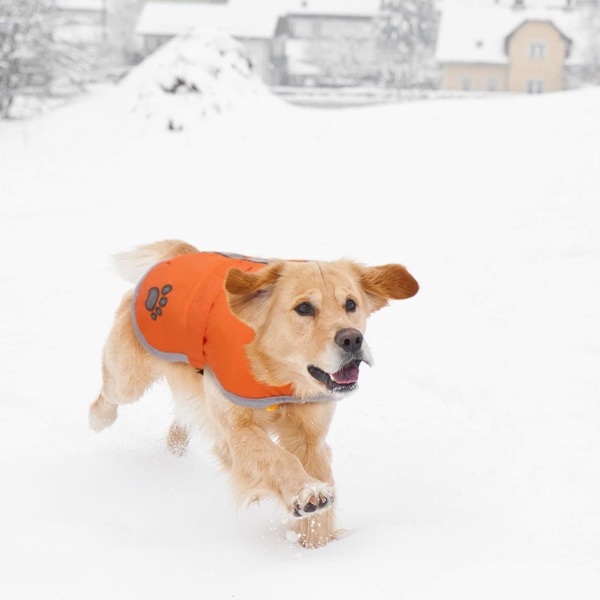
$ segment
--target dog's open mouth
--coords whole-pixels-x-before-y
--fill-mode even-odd
[[[329,391],[336,392],[346,392],[354,390],[358,384],[360,360],[352,360],[335,373],[329,374],[315,366],[312,365],[307,368],[312,377],[325,385]]]

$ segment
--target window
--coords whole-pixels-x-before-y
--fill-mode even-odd
[[[546,43],[539,41],[533,41],[535,42],[530,42],[529,47],[529,58],[536,60],[544,60],[546,53]]]
[[[488,78],[487,83],[487,91],[491,92],[495,92],[499,90],[499,83],[497,78],[493,77],[494,78]]]
[[[461,90],[464,91],[470,91],[472,88],[472,82],[470,77],[463,77],[461,80]]]
[[[310,22],[310,31],[311,37],[315,38],[319,38],[323,36],[322,28],[322,24],[319,20],[315,19]]]
[[[527,81],[526,87],[527,93],[534,94],[539,94],[544,92],[544,80],[532,79]]]

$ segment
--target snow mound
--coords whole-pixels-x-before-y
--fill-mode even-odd
[[[201,122],[208,116],[219,114],[254,99],[268,95],[267,89],[254,72],[252,63],[241,44],[225,34],[198,28],[173,39],[147,58],[134,69],[123,82],[123,86],[130,94],[134,111],[143,117],[178,132]]]

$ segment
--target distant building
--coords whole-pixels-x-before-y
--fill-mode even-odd
[[[231,0],[223,2],[213,2],[186,0],[148,0],[144,5],[135,30],[140,37],[142,54],[147,55],[176,35],[183,33],[194,27],[204,27],[224,31],[244,44],[258,74],[267,85],[321,83],[332,78],[332,64],[334,55],[349,54],[347,71],[352,70],[353,52],[364,57],[364,52],[350,41],[364,36],[379,8],[380,0],[256,0]]]
[[[379,10],[380,0],[363,0],[340,2],[303,2],[300,7],[291,10],[279,18],[274,38],[273,51],[273,61],[276,79],[280,84],[291,85],[356,84],[373,73],[374,42],[373,37],[373,21]]]
[[[267,83],[272,83],[271,45],[279,13],[266,2],[251,3],[247,1],[231,2],[202,2],[171,0],[149,0],[144,4],[135,30],[141,39],[141,52],[143,56],[148,55],[174,37],[196,27],[202,27],[225,32],[244,44],[259,76]]]
[[[60,20],[60,35],[74,42],[86,45],[99,47],[106,40],[107,32],[107,21],[108,15],[107,0],[54,0],[55,7]]]
[[[577,69],[583,61],[582,56],[581,16],[574,11],[559,9],[530,9],[521,4],[511,6],[490,6],[466,9],[462,7],[450,6],[443,10],[438,37],[436,58],[442,69],[442,89],[449,90],[530,93],[541,93],[561,90],[568,87],[568,77],[570,70]]]
[[[81,49],[95,74],[112,75],[118,76],[131,61],[133,28],[139,5],[139,0],[53,0],[56,11],[56,25],[55,34],[57,38]]]

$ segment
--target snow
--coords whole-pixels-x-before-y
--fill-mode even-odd
[[[378,12],[380,5],[380,0],[345,0],[342,4],[337,0],[290,0],[285,3],[289,13],[297,15],[302,14],[312,15],[361,16],[369,17],[374,15]],[[244,0],[237,0],[238,2]]]
[[[134,111],[138,117],[161,128],[168,127],[177,130],[191,127],[203,122],[207,116],[229,110],[237,105],[255,101],[260,97],[264,103],[270,101],[266,89],[252,69],[250,60],[243,46],[224,33],[203,28],[196,28],[174,38],[149,56],[125,78],[123,87]]]
[[[295,108],[265,98],[204,119],[203,125],[177,133],[154,127],[141,128],[129,111],[127,90],[105,88],[37,120],[0,123],[0,239],[2,295],[0,362],[0,418],[1,598],[8,600],[299,599],[309,596],[426,599],[598,599],[600,592],[600,236],[599,181],[600,89],[528,97],[431,101],[336,111]],[[157,386],[140,402],[124,408],[114,426],[99,435],[87,430],[87,409],[99,390],[101,349],[119,299],[128,286],[111,269],[109,256],[143,242],[179,237],[201,247],[264,256],[328,259],[348,256],[368,264],[403,262],[422,285],[416,298],[394,304],[371,317],[367,334],[376,365],[362,371],[359,391],[339,404],[329,438],[334,454],[339,522],[349,535],[317,551],[301,550],[290,537],[282,511],[270,502],[235,513],[225,478],[199,435],[184,458],[171,457],[164,446],[171,410],[167,387]]]
[[[92,11],[101,12],[106,9],[106,0],[56,0],[56,6],[61,9],[65,10],[82,11]]]

